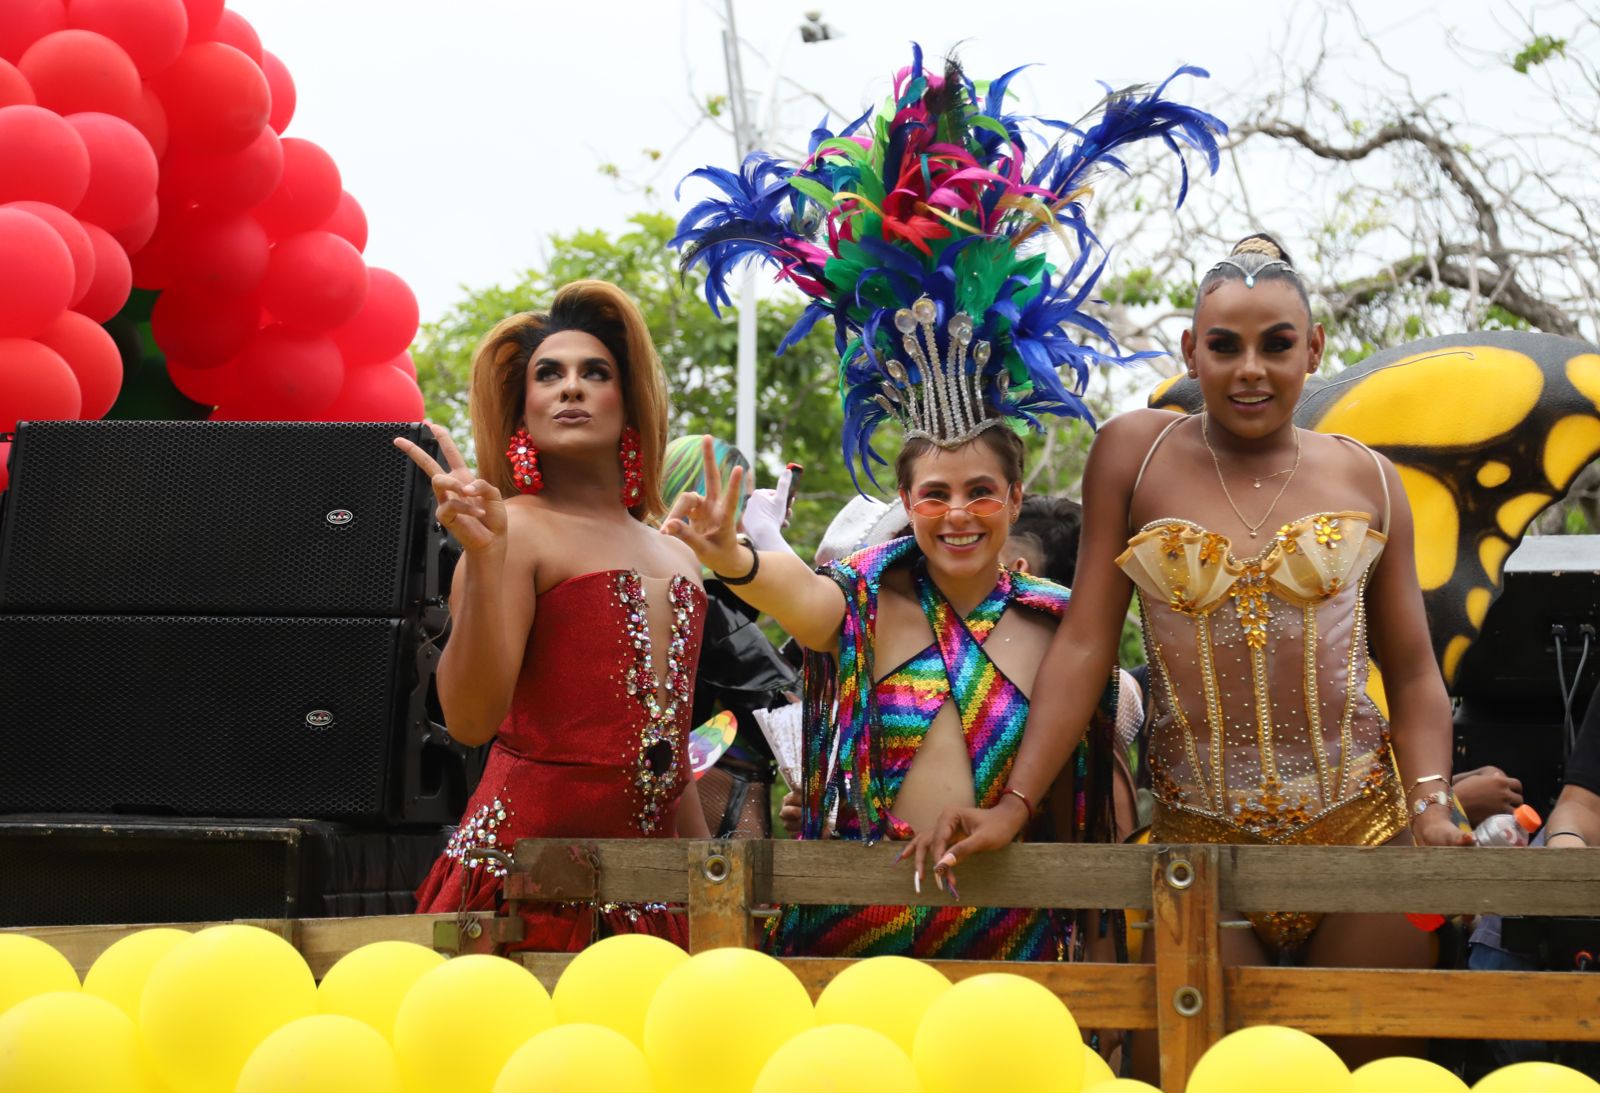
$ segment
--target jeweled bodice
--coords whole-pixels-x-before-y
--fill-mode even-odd
[[[1138,588],[1151,676],[1150,761],[1156,794],[1167,804],[1214,816],[1267,839],[1283,838],[1340,804],[1362,795],[1393,774],[1386,723],[1365,692],[1368,677],[1364,589],[1385,541],[1364,512],[1315,513],[1283,526],[1260,553],[1239,561],[1228,539],[1189,521],[1168,518],[1145,525],[1116,561]]]

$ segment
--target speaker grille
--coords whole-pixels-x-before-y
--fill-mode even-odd
[[[392,743],[403,738],[397,681],[401,626],[395,619],[356,619],[9,615],[0,619],[0,812],[130,812],[226,816],[383,817]]]
[[[426,503],[424,479],[390,440],[400,434],[431,446],[426,429],[414,424],[99,421],[26,423],[18,430],[0,571],[0,610],[16,612],[122,614],[394,616],[406,614],[405,555],[420,524],[415,508]]]

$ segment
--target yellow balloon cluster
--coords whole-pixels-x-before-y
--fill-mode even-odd
[[[285,939],[254,926],[232,925],[199,930],[151,929],[129,935],[104,951],[80,984],[72,964],[44,941],[0,933],[0,1089],[8,1093],[645,1093],[947,1093],[992,1089],[1035,1089],[1061,1093],[1154,1093],[1154,1085],[1118,1078],[1083,1042],[1074,1018],[1050,990],[1018,974],[979,974],[952,985],[937,969],[894,956],[855,962],[826,985],[816,1003],[786,966],[757,951],[724,948],[692,956],[657,938],[634,934],[602,940],[570,961],[552,996],[521,963],[484,955],[446,960],[424,946],[379,942],[348,953],[316,984],[302,957]],[[1185,1093],[1468,1093],[1462,1080],[1426,1060],[1396,1057],[1371,1062],[1352,1073],[1321,1041],[1291,1028],[1261,1026],[1236,1031],[1215,1044],[1195,1065]],[[1547,1063],[1521,1063],[1485,1076],[1470,1093],[1600,1093],[1600,1084],[1573,1070]]]

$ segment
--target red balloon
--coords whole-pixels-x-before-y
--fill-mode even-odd
[[[242,150],[226,155],[211,155],[175,150],[163,164],[161,189],[168,202],[193,203],[213,212],[242,212],[254,208],[271,195],[281,181],[285,168],[280,138],[269,128],[263,127],[257,137]]]
[[[52,323],[66,307],[74,292],[75,273],[72,255],[61,235],[46,221],[30,213],[12,207],[0,208],[0,337],[32,337]]]
[[[161,71],[173,62],[184,47],[188,32],[188,16],[181,0],[72,0],[68,9],[68,23],[73,27],[96,32],[114,41],[126,51],[141,75],[147,78]]]
[[[67,24],[66,6],[63,0],[5,0],[4,15],[0,20],[0,59],[15,62],[39,38],[65,28]]]
[[[145,82],[141,87],[141,101],[128,119],[145,137],[159,161],[165,154],[169,139],[169,128],[165,111],[153,87]]]
[[[87,30],[67,29],[47,35],[31,45],[18,62],[18,68],[31,85],[38,104],[63,115],[93,111],[128,117],[137,110],[141,95],[140,76],[132,60],[120,46],[105,36]]]
[[[26,79],[16,67],[7,60],[0,59],[0,107],[15,105],[36,105],[36,99],[32,90]]]
[[[151,238],[136,252],[129,252],[131,285],[146,290],[162,290],[170,287],[173,283],[170,262],[170,234],[165,221],[167,214],[162,213],[163,219],[159,221]]]
[[[83,224],[95,251],[95,277],[84,297],[74,306],[74,310],[98,322],[104,322],[119,312],[128,301],[132,282],[132,275],[128,256],[113,236],[95,224]]]
[[[81,394],[72,370],[56,351],[33,340],[0,337],[0,433],[15,432],[18,420],[71,420],[79,418]]]
[[[413,359],[409,350],[405,350],[389,360],[373,367],[380,367],[387,366],[401,372],[414,381],[417,379],[417,370]]]
[[[214,406],[233,401],[236,397],[238,383],[235,363],[230,361],[216,367],[201,369],[191,368],[169,359],[166,366],[169,375],[175,387],[188,398],[197,403]]]
[[[282,240],[273,248],[261,292],[262,304],[282,323],[301,330],[326,331],[352,320],[361,309],[369,290],[369,273],[358,251],[343,238],[324,231],[306,231]]]
[[[272,102],[268,126],[281,135],[292,118],[297,100],[295,84],[284,62],[270,51],[263,51],[262,66],[271,90]]]
[[[68,365],[77,380],[81,395],[80,419],[98,420],[112,407],[120,390],[123,377],[123,362],[116,343],[100,324],[74,311],[67,311],[52,325],[35,337],[36,341],[56,351]]]
[[[334,331],[333,335],[348,364],[365,364],[387,360],[410,346],[418,329],[419,309],[414,295],[405,282],[394,273],[379,268],[369,270],[370,286],[364,305],[354,318]]]
[[[151,316],[152,336],[162,351],[194,368],[213,367],[227,362],[252,341],[260,326],[259,302],[251,296],[231,296],[191,288],[171,287],[157,297]]]
[[[201,209],[194,209],[174,220],[167,256],[173,284],[237,296],[253,295],[260,286],[268,268],[270,247],[265,229],[247,213],[211,214]]]
[[[348,369],[344,384],[333,404],[321,413],[322,420],[393,422],[422,420],[425,414],[425,401],[416,383],[398,369],[379,366]]]
[[[253,27],[245,18],[234,11],[225,9],[209,36],[213,40],[234,47],[252,59],[259,67],[263,64],[263,48],[259,36]]]
[[[167,116],[172,142],[219,154],[238,151],[255,139],[269,118],[270,92],[261,68],[235,48],[216,42],[200,42],[188,45],[171,66],[153,81]]]
[[[315,143],[299,138],[283,138],[284,175],[275,191],[256,210],[256,216],[276,239],[283,239],[299,232],[313,229],[327,220],[337,208],[342,188],[339,171],[330,155]]]
[[[332,215],[320,226],[321,230],[331,232],[346,239],[359,251],[364,251],[368,238],[368,223],[364,212],[359,203],[346,191],[341,193],[339,204]]]
[[[10,203],[7,207],[14,208],[33,214],[46,222],[58,233],[68,248],[74,266],[74,287],[67,306],[75,307],[90,288],[94,277],[96,258],[94,247],[86,230],[75,217],[55,206],[43,202],[23,201]]]
[[[91,169],[89,188],[73,215],[111,230],[123,227],[144,213],[150,201],[155,198],[159,167],[148,140],[130,123],[118,117],[99,113],[81,113],[68,116],[67,121],[78,131],[90,153]]]
[[[187,11],[188,31],[187,43],[210,40],[211,35],[224,9],[225,0],[182,0]]]
[[[158,225],[160,214],[160,204],[158,199],[152,198],[142,213],[126,225],[111,234],[130,258],[140,252],[150,240],[154,234]]]
[[[261,420],[313,420],[329,407],[344,383],[344,367],[337,348],[326,335],[297,331],[279,324],[267,327],[255,336],[236,362],[238,380],[237,411]]]
[[[0,108],[0,186],[0,202],[19,200],[38,200],[69,210],[76,207],[88,189],[90,178],[90,156],[82,138],[74,128],[53,111],[38,106],[17,105]]]

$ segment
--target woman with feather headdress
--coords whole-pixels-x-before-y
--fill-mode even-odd
[[[704,494],[682,494],[664,525],[753,606],[772,617],[807,649],[801,836],[904,840],[931,825],[946,806],[1019,802],[1033,813],[1043,802],[1009,783],[1038,666],[1068,599],[1065,587],[1001,568],[1000,557],[1023,496],[1023,432],[1046,414],[1089,417],[1080,395],[1091,364],[1128,360],[1087,307],[1105,257],[1084,216],[1089,177],[1131,144],[1148,139],[1199,149],[1215,171],[1220,121],[1164,97],[1168,85],[1109,94],[1092,118],[1075,126],[1006,113],[1009,72],[980,89],[950,60],[941,73],[925,70],[919,48],[895,79],[891,101],[834,134],[820,127],[799,166],[754,153],[737,173],[711,167],[693,173],[722,191],[689,210],[676,236],[687,267],[704,263],[711,306],[727,304],[726,279],[742,260],[765,260],[811,300],[780,352],[827,315],[835,325],[845,417],[843,453],[857,483],[889,463],[871,445],[876,427],[893,420],[905,438],[894,462],[896,486],[914,533],[813,571],[791,554],[756,550],[734,536],[734,505],[742,474],[723,482],[707,449]],[[774,927],[778,952],[1059,960],[1077,941],[1052,912],[954,907],[788,907]],[[1102,831],[1109,808],[1105,784],[1084,776],[1073,801],[1081,834]],[[1040,245],[1052,235],[1067,244],[1070,261],[1058,269]],[[1058,134],[1031,160],[1025,147],[1050,127]],[[1073,339],[1069,326],[1096,337],[1099,350]]]

